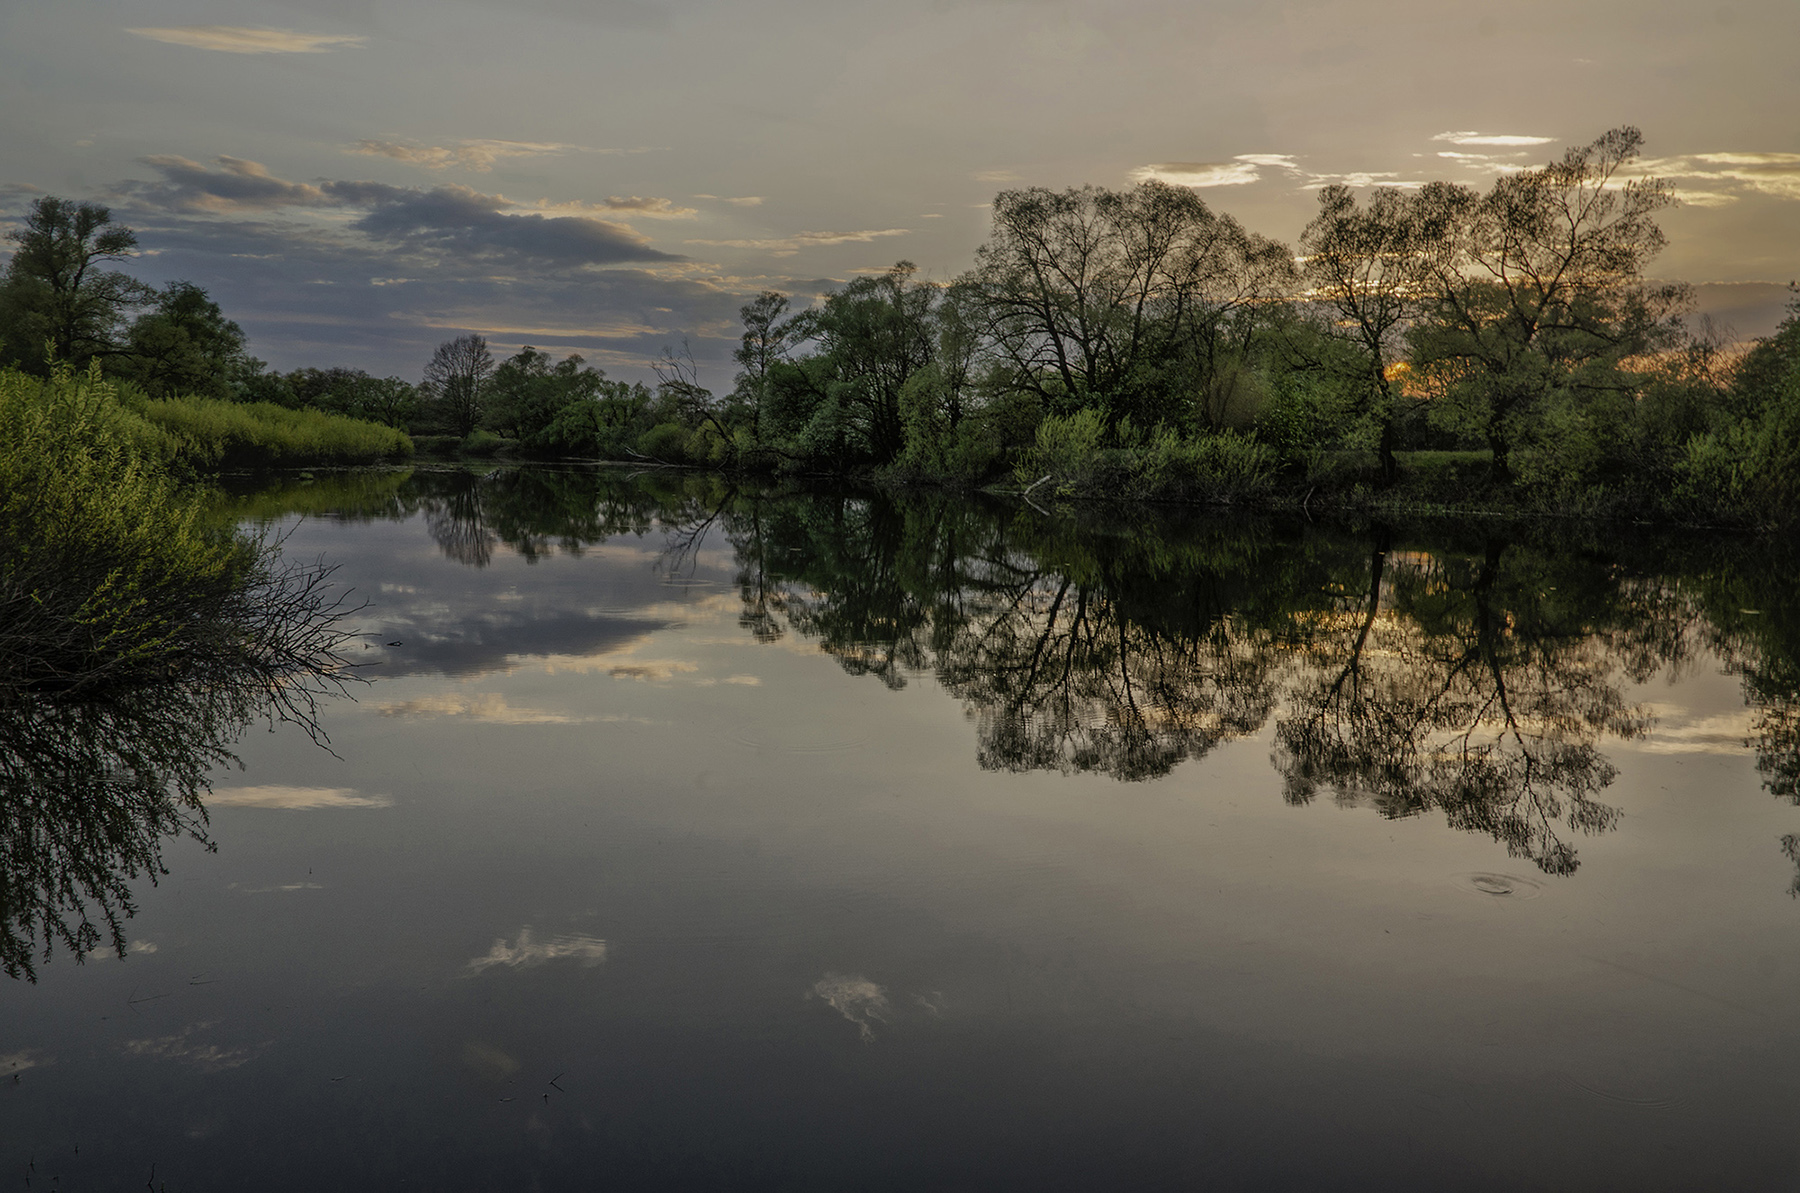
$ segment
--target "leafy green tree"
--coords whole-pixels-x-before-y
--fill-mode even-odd
[[[151,300],[154,292],[147,284],[102,265],[134,257],[138,238],[131,229],[114,224],[107,207],[47,195],[34,201],[23,228],[7,235],[16,248],[0,281],[0,361],[11,360],[41,374],[47,372],[46,344],[56,359],[81,368],[97,356],[112,356],[121,350],[121,333],[128,311]]]
[[[789,424],[801,454],[836,467],[855,462],[889,463],[905,446],[901,395],[910,379],[934,360],[937,340],[935,318],[940,292],[937,286],[914,280],[916,266],[903,260],[880,275],[861,277],[829,296],[821,306],[800,316],[790,334],[812,340],[818,349],[797,368],[771,368],[770,381],[787,391],[777,399],[780,420]]]
[[[587,366],[580,354],[572,353],[560,361],[529,345],[497,367],[488,388],[488,398],[483,417],[486,427],[522,440],[538,435],[553,423],[564,408],[573,403],[595,401],[606,379],[601,371]]]
[[[756,299],[740,308],[743,330],[740,347],[734,351],[733,358],[740,367],[731,400],[733,420],[747,424],[753,443],[760,443],[762,436],[762,414],[770,393],[772,369],[786,358],[805,332],[805,321],[795,317],[784,318],[789,308],[789,297],[776,291],[763,291]]]
[[[233,397],[252,368],[241,327],[228,319],[204,289],[190,282],[176,281],[159,293],[155,306],[132,322],[122,358],[113,371],[138,384],[154,398],[186,394],[224,399]]]

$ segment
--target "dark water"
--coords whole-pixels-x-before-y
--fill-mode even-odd
[[[331,477],[240,498],[239,515],[286,529],[290,557],[325,556],[368,603],[355,652],[373,683],[322,711],[335,756],[290,729],[245,734],[198,822],[137,786],[94,780],[69,799],[67,765],[29,770],[22,741],[88,741],[70,725],[5,726],[5,958],[37,976],[0,984],[0,1189],[157,1189],[1016,1188],[1792,1188],[1799,1184],[1800,828],[1800,571],[1789,545],[1489,528],[1331,531],[1307,524],[1046,517],[1030,509],[853,496],[754,496],[702,479],[508,470]],[[93,934],[45,941],[46,913],[86,888],[115,913],[125,956],[91,900]],[[207,725],[156,755],[168,773],[213,762]]]

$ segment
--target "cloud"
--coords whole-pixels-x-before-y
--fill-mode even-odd
[[[375,183],[327,183],[324,188],[333,196],[370,209],[352,227],[375,239],[419,250],[445,251],[481,258],[515,258],[538,263],[569,265],[602,265],[641,261],[677,261],[685,258],[649,247],[648,240],[624,224],[582,216],[552,217],[534,213],[508,214],[504,209],[515,206],[501,196],[485,195],[463,186],[447,186],[424,191]]]
[[[685,243],[713,247],[725,247],[766,251],[775,256],[789,256],[802,249],[851,243],[868,243],[877,239],[910,234],[910,229],[882,229],[839,233],[803,231],[787,237],[752,239],[689,239]]]
[[[393,800],[388,795],[362,795],[350,788],[326,788],[272,785],[216,788],[205,801],[208,807],[252,807],[291,810],[310,810],[326,808],[384,808],[393,806]]]
[[[1742,192],[1747,191],[1790,200],[1800,200],[1800,153],[1727,151],[1702,153],[1641,160],[1635,164],[1634,174],[1728,184],[1729,190],[1716,190],[1708,187],[1692,190],[1678,189],[1678,197],[1699,206],[1716,206],[1735,201]]]
[[[1176,185],[1200,188],[1243,185],[1259,181],[1260,173],[1257,164],[1239,160],[1219,163],[1175,162],[1150,164],[1133,169],[1129,175],[1134,182],[1159,181]]]
[[[571,144],[487,139],[459,140],[450,146],[425,145],[381,140],[360,140],[347,152],[371,156],[379,156],[435,170],[457,166],[484,173],[490,171],[497,162],[504,159],[565,154],[575,152],[602,152]]]
[[[973,172],[970,176],[974,181],[986,183],[1004,183],[1018,181],[1021,177],[1016,171],[1009,169],[990,169]]]
[[[692,197],[697,199],[723,202],[741,206],[759,206],[765,201],[763,196],[724,196],[709,194],[697,194]]]
[[[46,1062],[37,1058],[31,1049],[0,1055],[0,1076],[16,1074]],[[96,954],[96,956],[103,956],[106,954]]]
[[[1537,136],[1506,134],[1486,134],[1475,131],[1447,131],[1434,135],[1431,140],[1465,146],[1526,147],[1550,143],[1554,138]]]
[[[360,48],[367,44],[368,37],[302,33],[293,30],[215,25],[129,28],[127,32],[161,42],[199,49],[242,54],[287,53],[315,53],[348,48]]]
[[[1755,721],[1751,710],[1742,710],[1707,716],[1695,716],[1684,707],[1654,703],[1647,707],[1658,723],[1636,743],[1636,748],[1650,754],[1719,754],[1737,756],[1747,753],[1747,742],[1755,735]]]
[[[261,163],[225,155],[214,158],[219,168],[215,171],[191,159],[170,155],[154,155],[139,159],[162,174],[165,182],[140,188],[141,195],[170,210],[217,213],[259,211],[287,207],[314,207],[332,203],[323,188],[315,184],[290,182],[276,177]]]
[[[514,204],[519,208],[543,214],[622,214],[635,217],[658,219],[690,219],[699,215],[696,208],[676,206],[671,199],[660,197],[610,196],[600,202],[569,201],[557,202],[540,200],[532,204]]]
[[[690,673],[698,670],[698,666],[691,662],[680,660],[645,660],[614,665],[607,668],[607,673],[614,678],[630,679],[642,682],[648,681],[657,682],[666,681],[678,674]]]
[[[381,716],[402,717],[434,716],[457,717],[487,723],[509,725],[545,724],[572,724],[593,721],[592,717],[574,717],[531,708],[515,708],[509,705],[504,696],[496,693],[485,693],[466,697],[453,694],[440,694],[409,701],[393,702],[376,706]]]
[[[124,1050],[127,1055],[177,1060],[209,1073],[237,1068],[260,1055],[262,1049],[236,1048],[222,1048],[216,1045],[196,1043],[192,1038],[195,1033],[216,1026],[216,1021],[191,1025],[174,1035],[126,1041]]]
[[[807,995],[808,999],[815,997],[822,999],[846,1019],[858,1027],[859,1035],[865,1043],[874,1041],[873,1021],[886,1023],[891,1008],[881,987],[864,977],[828,973],[818,981]]]
[[[513,969],[530,968],[558,959],[575,959],[584,967],[596,966],[607,958],[607,944],[604,940],[579,934],[561,935],[541,943],[534,940],[530,926],[521,927],[516,944],[509,945],[504,938],[496,939],[487,955],[469,960],[466,969],[471,976],[502,966]]]

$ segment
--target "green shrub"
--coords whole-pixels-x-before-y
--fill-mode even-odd
[[[1049,415],[1038,424],[1034,446],[1025,455],[1015,470],[1015,477],[1023,484],[1032,484],[1045,475],[1061,485],[1073,484],[1090,468],[1105,431],[1104,414],[1096,408],[1086,408],[1065,416]]]
[[[208,525],[203,492],[179,487],[149,446],[161,446],[118,401],[116,389],[95,370],[78,376],[62,366],[46,381],[0,370],[0,694],[22,688],[79,689],[161,675],[195,657],[209,610],[230,597],[260,565],[255,544]]]
[[[491,431],[483,429],[477,429],[459,441],[456,448],[461,455],[480,457],[491,457],[497,455],[510,446],[516,445],[516,441],[507,439]]]
[[[642,434],[637,441],[637,453],[661,462],[674,464],[685,462],[685,448],[689,435],[688,430],[679,424],[670,422],[658,424]]]

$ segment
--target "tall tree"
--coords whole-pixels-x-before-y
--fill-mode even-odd
[[[803,335],[804,322],[796,318],[785,318],[790,302],[788,296],[776,291],[763,291],[756,299],[740,308],[743,331],[740,346],[732,355],[741,369],[736,379],[732,402],[747,420],[754,441],[760,441],[762,413],[769,395],[771,369],[785,358]]]
[[[1053,409],[1099,404],[1113,421],[1128,414],[1141,425],[1214,421],[1216,391],[1236,335],[1239,344],[1254,322],[1241,317],[1290,289],[1293,267],[1288,249],[1212,212],[1191,189],[1151,181],[1123,193],[1089,187],[1058,193],[1042,188],[1003,192],[995,198],[993,229],[969,280],[980,297],[986,335],[1003,363],[1008,386],[1036,393]]]
[[[113,224],[109,210],[102,205],[47,196],[34,200],[23,229],[7,234],[16,248],[0,281],[0,356],[39,370],[46,368],[46,343],[58,359],[80,367],[96,356],[116,354],[127,311],[148,302],[155,292],[146,284],[101,265],[134,257],[138,238],[131,229]]]
[[[1627,175],[1643,141],[1638,129],[1621,126],[1544,167],[1501,177],[1485,196],[1445,182],[1430,184],[1418,197],[1420,217],[1439,233],[1425,246],[1430,301],[1427,314],[1411,336],[1415,361],[1449,377],[1448,393],[1492,448],[1495,479],[1511,479],[1510,453],[1545,400],[1559,394],[1575,402],[1636,384],[1623,365],[1635,356],[1662,346],[1691,297],[1687,286],[1647,284],[1643,268],[1667,242],[1654,217],[1676,200],[1668,182]]]
[[[137,318],[131,326],[119,373],[141,384],[152,396],[160,397],[179,393],[221,398],[233,397],[239,382],[252,371],[243,332],[200,287],[190,282],[176,281],[159,293],[155,307]]]
[[[484,337],[472,333],[456,337],[440,344],[425,368],[422,387],[428,394],[438,417],[455,434],[467,436],[481,424],[487,393],[487,382],[496,367]]]
[[[1378,450],[1383,481],[1391,485],[1396,478],[1395,432],[1402,410],[1401,393],[1391,373],[1404,352],[1403,334],[1423,308],[1426,275],[1422,229],[1417,205],[1406,195],[1392,188],[1377,189],[1366,206],[1359,208],[1351,188],[1336,183],[1321,190],[1319,212],[1302,233],[1303,272],[1309,297],[1325,309],[1321,330],[1354,348],[1363,412],[1378,427]]]

